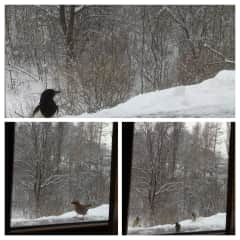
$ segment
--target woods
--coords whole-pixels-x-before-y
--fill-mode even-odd
[[[137,215],[141,219],[140,226],[150,226],[162,224],[172,224],[184,219],[191,219],[192,215],[205,217],[213,215],[220,212],[226,212],[227,171],[228,167],[228,162],[227,158],[229,137],[229,125],[222,123],[207,123],[142,123],[135,124],[132,171],[131,184],[129,221],[130,227]]]
[[[5,63],[5,75],[7,96],[20,96],[25,90],[30,91],[29,98],[26,103],[18,102],[18,111],[23,115],[28,115],[33,108],[36,92],[40,93],[45,88],[55,88],[61,91],[59,116],[70,115],[78,115],[85,112],[95,112],[101,109],[111,107],[125,101],[133,96],[151,91],[159,90],[181,85],[193,84],[214,76],[221,69],[235,69],[235,22],[234,6],[225,6],[221,5],[213,6],[198,5],[178,6],[171,5],[157,6],[111,5],[95,6],[82,5],[78,6],[56,5],[48,6],[42,5],[20,6],[8,5],[5,9]],[[14,116],[15,112],[11,109],[7,109],[7,115]]]
[[[44,216],[55,216],[72,210],[71,202],[74,200],[79,200],[83,203],[88,203],[95,207],[101,204],[109,202],[110,180],[111,156],[111,124],[105,123],[17,123],[15,136],[15,150],[13,182],[12,218],[23,218],[27,219],[36,218]]]

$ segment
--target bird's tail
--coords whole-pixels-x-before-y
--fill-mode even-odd
[[[40,109],[40,105],[38,105],[34,110],[32,116],[33,118],[34,116]]]

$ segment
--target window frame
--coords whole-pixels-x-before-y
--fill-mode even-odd
[[[235,235],[235,122],[231,122],[230,133],[229,145],[228,160],[228,171],[227,194],[226,221],[226,228],[223,230],[204,231],[192,232],[169,233],[157,234],[160,235],[226,235],[224,234]],[[129,203],[130,197],[131,175],[132,159],[134,131],[134,122],[124,122],[122,126],[122,185],[124,188],[122,192],[122,234],[127,236],[128,232],[128,225]]]
[[[33,226],[15,227],[11,227],[11,210],[13,179],[14,150],[15,126],[15,122],[5,122],[5,235],[48,235],[53,234],[72,235],[116,235],[118,232],[118,164],[118,124],[115,122],[113,122],[112,133],[112,141],[111,164],[110,183],[109,206],[109,219],[106,221],[96,221],[80,223],[72,223],[56,224]]]

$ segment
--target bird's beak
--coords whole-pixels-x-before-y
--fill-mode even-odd
[[[57,94],[61,93],[61,91],[55,91],[55,94]]]

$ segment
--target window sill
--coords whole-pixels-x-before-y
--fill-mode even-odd
[[[95,222],[67,224],[66,222],[65,224],[51,225],[38,226],[30,227],[25,227],[11,228],[7,230],[6,229],[6,234],[15,235],[22,235],[31,234],[29,235],[38,234],[47,234],[45,235],[54,234],[68,234],[66,235],[75,234],[98,235],[105,234],[103,235],[110,234],[114,234],[113,230],[112,232],[112,227],[108,221],[102,221],[100,222]]]

